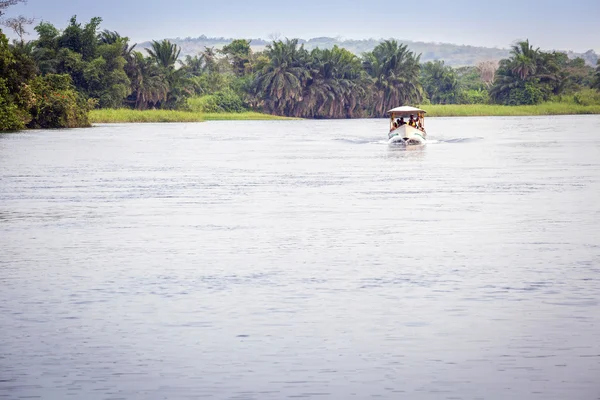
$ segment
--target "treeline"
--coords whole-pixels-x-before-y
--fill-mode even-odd
[[[100,31],[101,18],[94,18],[84,25],[73,17],[63,32],[45,21],[36,26],[37,40],[23,41],[24,21],[15,20],[11,27],[21,38],[10,44],[0,30],[0,130],[42,127],[82,126],[88,124],[87,111],[92,108],[175,109],[209,112],[237,112],[249,109],[279,115],[312,118],[382,117],[387,109],[406,104],[536,104],[566,96],[582,103],[600,100],[595,89],[600,89],[600,64],[595,70],[579,58],[570,60],[565,53],[539,51],[525,41],[513,46],[510,56],[499,63],[485,62],[473,67],[452,68],[439,61],[420,63],[420,56],[396,41],[385,41],[360,57],[343,48],[306,50],[297,39],[271,42],[262,52],[252,52],[249,40],[235,40],[221,49],[207,48],[200,54],[179,59],[180,48],[167,40],[152,42],[151,48],[144,52],[138,52],[128,38],[107,30]]]

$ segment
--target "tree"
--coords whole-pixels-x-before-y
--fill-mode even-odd
[[[27,18],[21,15],[20,16],[2,21],[3,25],[13,30],[19,37],[21,46],[24,46],[25,42],[23,37],[29,33],[25,29],[26,25],[31,25],[36,20],[33,18]]]
[[[407,45],[403,45],[394,40],[387,40],[376,46],[373,51],[364,55],[363,67],[372,78],[373,90],[369,114],[375,116],[385,116],[385,112],[389,109],[399,106],[414,103],[419,103],[423,98],[422,94],[423,90],[419,81],[420,68],[419,64],[420,56],[416,56],[413,52],[408,50]]]
[[[250,45],[250,40],[238,39],[223,47],[220,52],[225,55],[228,61],[231,65],[235,74],[238,76],[242,76],[250,66],[250,58],[252,53]]]
[[[477,70],[479,74],[481,81],[485,84],[487,88],[491,87],[494,81],[495,75],[498,68],[498,61],[484,61],[477,64]]]
[[[511,53],[512,56],[511,61],[511,69],[514,74],[519,76],[521,80],[525,80],[529,76],[535,74],[537,65],[538,58],[540,54],[539,48],[535,49],[530,45],[529,40],[519,42],[512,46]]]
[[[25,3],[28,1],[26,0],[0,0],[0,17],[5,14],[5,10],[9,7],[21,3]]]
[[[536,104],[549,99],[552,94],[559,94],[564,90],[567,75],[561,65],[565,63],[566,55],[556,52],[550,53],[542,52],[537,49],[533,49],[528,40],[513,45],[510,58],[501,60],[496,75],[493,86],[490,91],[491,98],[498,103],[511,105],[528,104]]]
[[[600,60],[598,60],[595,74],[594,83],[593,81],[592,88],[594,88],[600,90]]]
[[[433,62],[428,62],[423,65],[421,69],[421,82],[429,100],[434,104],[451,104],[456,103],[459,98],[459,83],[455,71],[450,67],[445,65],[443,61],[437,60]]]
[[[162,102],[166,102],[169,90],[169,86],[165,76],[157,64],[150,58],[146,58],[139,52],[133,52],[131,60],[129,60],[125,68],[131,83],[132,94],[128,99],[134,108],[142,110],[155,107]]]
[[[16,103],[14,90],[5,77],[14,76],[15,60],[9,48],[8,40],[0,29],[0,131],[23,129],[25,123],[22,119],[22,115]]]
[[[176,45],[165,39],[161,42],[153,41],[151,45],[153,47],[150,49],[145,49],[149,54],[151,58],[153,58],[158,65],[166,70],[172,70],[175,68],[175,64],[179,56],[181,49]]]
[[[83,95],[78,93],[72,83],[70,75],[63,75],[49,74],[45,76],[39,76],[31,81],[31,88],[35,96],[36,100],[30,110],[32,119],[27,126],[30,128],[41,128],[45,129],[54,128],[69,128],[90,126],[88,118],[88,104]]]
[[[130,85],[130,81],[124,70],[126,64],[126,60],[123,56],[123,48],[127,46],[123,43],[124,39],[120,39],[112,44],[102,44],[97,48],[98,57],[86,64],[83,71],[86,87],[86,92],[89,97],[98,99],[98,106],[105,108],[116,108],[121,106],[124,98],[131,93]]]
[[[352,53],[335,45],[332,49],[314,49],[311,54],[311,61],[310,65],[311,77],[307,83],[303,97],[303,101],[298,103],[299,109],[297,113],[304,117],[319,118],[345,118],[352,117],[362,105],[361,100],[365,93],[365,88],[368,84],[362,68],[360,59]]]
[[[296,103],[302,100],[303,88],[310,75],[307,65],[309,55],[303,45],[298,46],[298,39],[286,39],[286,41],[275,41],[267,46],[266,53],[270,60],[269,64],[257,73],[255,81],[256,93],[267,112],[283,115],[294,115],[294,110],[297,110]]]

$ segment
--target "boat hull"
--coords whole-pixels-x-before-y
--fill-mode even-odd
[[[408,125],[403,125],[391,131],[388,135],[388,144],[415,145],[420,145],[425,144],[426,140],[426,133],[421,130]]]

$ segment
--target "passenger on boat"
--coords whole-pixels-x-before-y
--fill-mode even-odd
[[[413,115],[411,113],[408,124],[413,127],[417,127],[417,123],[416,120],[415,120]]]
[[[401,126],[406,124],[406,122],[405,122],[403,117],[401,117],[398,121],[398,126]]]

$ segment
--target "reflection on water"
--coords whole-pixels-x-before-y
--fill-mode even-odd
[[[106,125],[84,130],[40,131],[0,136],[0,398],[88,399],[219,398],[257,399],[314,398],[597,399],[600,388],[600,324],[599,285],[600,148],[597,136],[600,120],[597,116],[525,118],[433,118],[428,121],[429,144],[422,147],[389,147],[385,141],[387,120],[239,122],[184,124]],[[577,134],[571,134],[573,117],[577,119]]]

